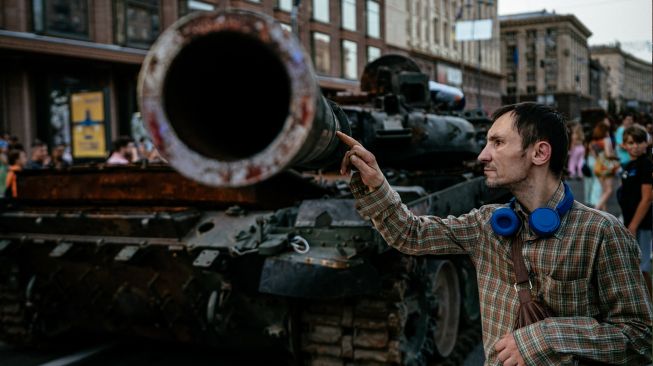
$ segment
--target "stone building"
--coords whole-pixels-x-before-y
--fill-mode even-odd
[[[15,135],[29,147],[29,142],[38,138],[50,144],[65,143],[73,147],[75,138],[71,128],[72,123],[85,121],[98,127],[98,149],[87,157],[101,158],[107,155],[110,142],[118,136],[132,134],[132,121],[138,120],[137,89],[137,75],[147,50],[161,32],[182,16],[193,11],[215,9],[222,5],[256,11],[271,15],[290,28],[292,0],[120,0],[104,1],[82,0],[2,0],[0,11],[0,129]],[[385,53],[385,40],[384,0],[304,0],[299,9],[300,40],[314,60],[319,82],[326,94],[357,89],[359,76],[368,60]]]
[[[608,108],[611,113],[620,113],[627,109],[651,114],[651,104],[653,96],[653,65],[649,62],[641,60],[628,53],[623,51],[617,43],[616,45],[611,45],[595,46],[591,48],[591,59],[599,62],[607,74],[607,90]]]
[[[424,72],[428,74],[432,80],[456,87],[462,87],[466,97],[468,109],[479,107],[490,113],[501,105],[501,74],[499,44],[499,25],[497,19],[497,3],[492,1],[431,0],[385,0],[386,41],[388,52],[403,54],[413,58]],[[476,19],[490,19],[494,22],[491,40],[459,42],[455,40],[455,25],[458,20],[473,20]],[[479,104],[479,83],[481,99]],[[479,49],[481,55],[479,64]]]
[[[504,103],[511,103],[522,101],[536,101],[552,105],[570,118],[579,117],[581,109],[591,106],[590,83],[590,59],[587,39],[593,33],[573,15],[565,15],[543,11],[500,16],[502,69],[506,77],[504,84]]]

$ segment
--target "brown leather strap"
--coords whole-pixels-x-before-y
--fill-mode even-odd
[[[520,303],[524,303],[531,300],[529,274],[522,253],[522,240],[519,232],[513,241],[511,251],[514,271],[515,273],[515,286],[519,295]],[[517,286],[522,284],[528,284],[530,288],[524,289],[518,289]]]

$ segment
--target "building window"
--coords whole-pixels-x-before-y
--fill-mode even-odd
[[[160,31],[159,0],[115,0],[115,20],[116,44],[140,48],[148,48],[154,42]]]
[[[33,25],[35,33],[41,33],[51,35],[82,39],[89,39],[89,19],[88,0],[33,0]]]
[[[330,74],[330,37],[329,35],[317,32],[312,32],[312,54],[316,72],[320,74]]]
[[[450,28],[446,21],[445,23],[444,21],[444,46],[447,48],[451,47],[450,46]]]
[[[329,0],[313,0],[313,19],[320,22],[329,23]]]
[[[376,47],[370,46],[368,46],[367,49],[367,61],[368,63],[373,61],[377,59],[381,56],[381,49]]]
[[[357,45],[355,42],[347,40],[343,40],[341,53],[342,57],[342,76],[347,79],[355,80],[358,78],[357,65]]]
[[[440,36],[439,27],[439,23],[438,18],[434,18],[433,21],[433,31],[434,37],[433,39],[435,44],[438,45],[439,45],[441,41]]]
[[[342,0],[341,5],[342,3],[342,27],[345,29],[355,31],[356,29],[356,0]]]
[[[179,1],[179,15],[182,16],[197,11],[213,11],[217,7],[213,4],[204,1],[192,0],[185,1]]]
[[[367,34],[369,37],[380,38],[380,8],[378,2],[371,0],[367,0]]]
[[[278,9],[289,12],[292,10],[292,0],[278,0],[277,7],[278,5]]]
[[[507,95],[515,95],[516,93],[516,88],[514,87],[508,87],[507,90]]]
[[[526,89],[527,94],[535,94],[536,92],[536,87],[534,86],[527,86],[527,91]]]

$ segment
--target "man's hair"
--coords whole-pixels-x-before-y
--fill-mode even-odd
[[[42,147],[46,146],[46,144],[42,141],[38,139],[34,139],[31,145],[31,148]]]
[[[113,151],[116,152],[118,151],[122,148],[127,147],[129,143],[133,142],[132,138],[128,136],[119,136],[113,143]]]
[[[559,112],[547,106],[531,102],[525,102],[523,103],[514,104],[504,106],[495,111],[492,117],[493,122],[502,116],[507,113],[512,113],[514,118],[514,125],[522,139],[522,147],[524,150],[538,141],[547,141],[551,146],[552,150],[549,168],[552,173],[559,177],[562,173],[568,155],[569,137],[566,119]]]
[[[648,138],[647,133],[647,131],[641,126],[636,124],[632,126],[625,129],[623,133],[623,140],[625,141],[627,136],[633,137],[632,138],[634,142],[639,143],[646,142]]]
[[[8,159],[8,163],[10,166],[15,164],[18,160],[23,152],[22,150],[12,149],[14,150],[10,150],[7,155]]]

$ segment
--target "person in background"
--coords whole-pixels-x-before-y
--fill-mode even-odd
[[[16,198],[18,194],[17,183],[17,172],[22,171],[24,167],[27,162],[27,158],[25,152],[21,150],[11,150],[8,154],[8,162],[10,166],[6,177],[5,186],[5,191],[4,198]]]
[[[652,292],[651,275],[651,246],[653,222],[652,206],[653,198],[653,163],[647,153],[647,134],[645,129],[638,125],[634,125],[626,129],[623,134],[624,141],[623,145],[629,155],[630,160],[626,165],[621,175],[622,183],[617,194],[617,198],[623,214],[624,224],[632,234],[636,237],[639,244],[641,254],[640,263],[640,268],[644,275],[650,296]]]
[[[628,153],[623,146],[624,139],[623,134],[626,129],[632,126],[634,122],[633,115],[628,113],[623,116],[621,125],[617,129],[615,133],[616,156],[619,158],[622,167],[626,165],[630,160],[629,154]]]
[[[7,140],[0,139],[0,198],[4,197],[5,189],[6,191],[6,177],[8,173],[9,169],[8,156],[7,157],[8,148],[8,144]]]
[[[568,166],[569,178],[572,179],[582,179],[583,175],[582,169],[585,162],[584,132],[581,123],[575,122],[570,125],[571,134]]]
[[[50,163],[48,167],[56,169],[64,169],[69,167],[72,165],[64,158],[65,154],[66,144],[58,144],[53,148],[52,153],[52,158]]]
[[[25,169],[42,169],[47,168],[50,163],[50,158],[48,154],[47,144],[37,139],[33,141],[31,148],[31,158],[25,166]]]
[[[107,161],[107,164],[114,165],[125,165],[134,162],[137,155],[136,148],[133,139],[127,136],[121,136],[113,142],[113,149],[111,154]]]
[[[603,123],[598,123],[594,129],[592,137],[592,141],[590,147],[590,152],[596,160],[603,158],[610,159],[615,158],[612,142],[609,133],[609,124]],[[594,172],[600,183],[601,191],[601,195],[595,207],[595,208],[603,211],[607,211],[607,202],[613,192],[613,182],[615,174],[614,172],[608,171],[598,173],[596,172],[596,162]]]

